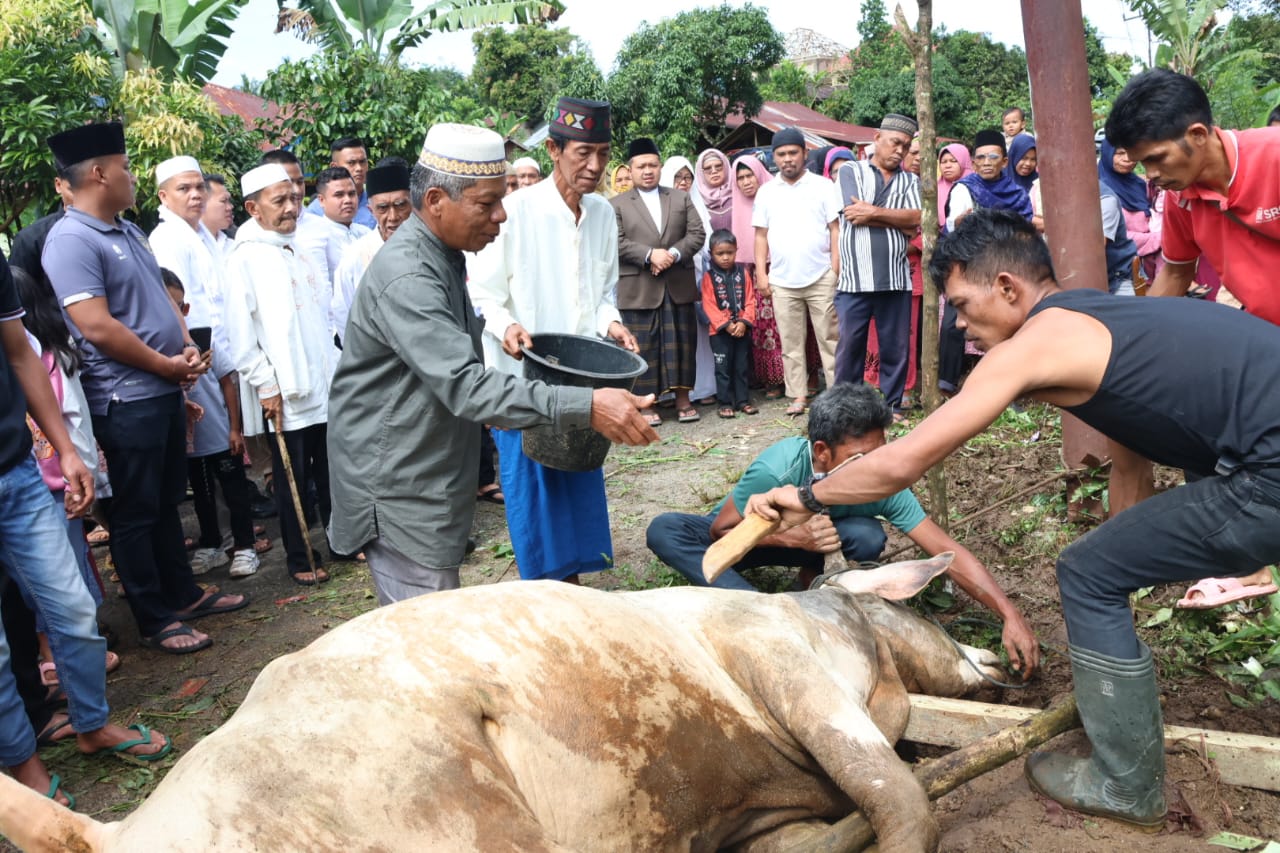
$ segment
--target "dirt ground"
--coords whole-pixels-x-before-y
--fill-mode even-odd
[[[124,666],[109,679],[109,697],[117,722],[144,722],[173,737],[176,754],[156,767],[138,767],[104,757],[84,758],[68,743],[44,749],[41,754],[80,801],[80,811],[111,821],[134,809],[182,753],[233,713],[260,669],[273,658],[302,647],[324,631],[375,606],[367,569],[354,563],[333,566],[335,580],[317,589],[294,586],[287,577],[278,539],[256,577],[232,582],[220,568],[199,580],[253,596],[250,608],[200,623],[216,640],[211,650],[187,657],[165,656],[139,648],[134,627],[116,587],[109,584],[104,617],[118,635]],[[1054,554],[1091,525],[1088,519],[1068,522],[1064,484],[1052,476],[1060,467],[1057,419],[1041,407],[1009,414],[947,464],[953,534],[984,561],[1029,618],[1046,647],[1043,672],[1025,689],[991,693],[984,700],[1040,708],[1071,688],[1053,569]],[[1045,806],[1027,787],[1020,760],[967,784],[937,802],[935,811],[943,831],[942,848],[951,851],[1171,851],[1212,850],[1204,840],[1223,829],[1265,839],[1280,839],[1280,795],[1217,783],[1212,763],[1189,754],[1170,755],[1167,792],[1176,816],[1163,834],[1149,836]],[[784,402],[763,402],[761,415],[719,421],[713,407],[703,407],[701,423],[661,426],[662,444],[643,449],[615,448],[605,464],[615,545],[614,569],[584,578],[592,586],[615,590],[639,589],[683,582],[654,559],[644,544],[645,526],[660,511],[709,511],[762,448],[805,427],[783,416]],[[1159,629],[1143,629],[1161,664],[1166,723],[1274,736],[1280,735],[1280,705],[1273,700],[1242,709],[1227,695],[1239,690],[1208,668],[1189,665]],[[462,570],[464,585],[517,581],[502,507],[480,503],[472,533],[479,546]],[[984,614],[958,592],[953,606],[940,616],[963,641],[995,647],[998,631],[980,621]],[[1157,589],[1144,604],[1153,609],[1173,603],[1181,590]],[[764,569],[755,579],[776,589],[786,588],[790,578]],[[908,540],[894,533],[885,554],[893,554]],[[1016,498],[967,522],[967,518],[1012,495]],[[1175,474],[1161,471],[1162,484],[1171,485]],[[274,519],[265,521],[270,535],[277,535]],[[196,530],[187,504],[188,534]],[[105,563],[108,551],[101,547],[94,553]],[[1078,734],[1062,739],[1080,747]]]

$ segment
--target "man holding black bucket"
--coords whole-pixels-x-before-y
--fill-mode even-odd
[[[380,605],[429,592],[460,587],[459,570],[474,513],[480,440],[477,424],[487,423],[514,429],[549,424],[559,431],[590,426],[616,442],[642,446],[658,439],[635,410],[650,403],[623,390],[554,387],[485,368],[480,349],[482,326],[467,294],[464,252],[476,252],[495,239],[504,220],[505,154],[501,137],[489,129],[443,123],[430,129],[409,183],[414,214],[392,236],[372,260],[355,296],[331,393],[329,440],[333,510],[329,534],[332,547],[341,553],[366,552]]]

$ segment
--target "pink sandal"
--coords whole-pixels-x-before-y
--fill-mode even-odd
[[[42,684],[47,687],[55,687],[59,685],[59,679],[57,674],[56,663],[52,661],[41,661],[38,666],[41,677]]]
[[[1176,603],[1176,607],[1182,609],[1211,609],[1245,599],[1277,593],[1277,586],[1273,583],[1245,585],[1236,578],[1207,578],[1198,582],[1188,589],[1187,593]]]

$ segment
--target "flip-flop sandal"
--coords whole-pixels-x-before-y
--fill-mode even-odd
[[[179,636],[189,636],[195,633],[189,626],[183,624],[178,627],[161,632],[151,637],[140,637],[140,644],[146,648],[171,655],[183,655],[195,653],[208,648],[214,644],[212,638],[208,638],[193,645],[184,647],[170,647],[163,644],[165,640]]]
[[[258,524],[253,524],[253,533],[255,537],[264,535],[266,531],[265,526]]]
[[[1180,609],[1211,609],[1245,599],[1277,593],[1277,587],[1274,583],[1244,585],[1236,578],[1207,578],[1198,582],[1188,589],[1187,593],[1174,605]]]
[[[505,504],[505,498],[500,487],[495,484],[491,484],[491,487],[485,489],[479,492],[476,497],[477,501],[487,502],[501,505]]]
[[[100,527],[88,533],[86,538],[89,545],[95,547],[109,545],[110,541],[110,532],[104,528]]]
[[[74,737],[76,733],[73,729],[68,715],[60,713],[53,715],[48,723],[36,737],[37,747],[47,747]],[[61,717],[60,722],[57,717]],[[58,736],[61,731],[62,736]]]
[[[60,776],[52,773],[50,787],[45,796],[49,799],[56,801],[57,794],[62,787]],[[74,810],[76,805],[76,799],[72,794],[62,789],[62,793],[66,798],[68,802],[65,808]]]
[[[678,412],[678,423],[690,423],[700,421],[701,417],[695,408],[691,407]]]
[[[330,576],[323,568],[319,568],[313,573],[309,570],[296,573],[290,573],[291,578],[295,584],[303,586],[314,586],[330,581]],[[305,574],[310,574],[314,576],[309,579],[300,577]]]
[[[719,418],[728,419],[732,419],[734,416],[734,410],[730,407],[721,407],[717,413]]]
[[[240,596],[241,600],[236,603],[218,603],[225,599],[237,597],[237,594],[218,592],[211,592],[195,606],[189,610],[175,612],[175,616],[185,621],[209,616],[237,611],[247,606],[249,602],[248,596]]]
[[[645,414],[646,423],[651,427],[659,427],[662,423],[662,419],[660,415],[656,413]]]
[[[792,404],[788,406],[784,413],[788,416],[793,417],[797,417],[803,415],[807,408],[805,404],[792,402]]]
[[[783,390],[780,388],[774,388],[766,391],[765,396],[766,399],[773,400],[781,399],[783,395]]]
[[[745,404],[739,409],[743,414],[750,415],[755,415],[759,413],[759,409],[751,404]]]
[[[157,761],[168,755],[172,748],[172,741],[166,737],[164,745],[161,749],[153,753],[131,753],[127,750],[144,745],[151,745],[151,730],[145,724],[135,723],[127,728],[138,733],[138,737],[98,750],[86,755],[111,754],[131,763],[149,763]]]
[[[255,553],[259,555],[271,550],[273,546],[273,542],[269,539],[265,538],[256,538],[252,547]]]
[[[52,661],[41,661],[38,666],[42,684],[46,687],[55,687],[59,685],[59,679],[56,667],[56,663]]]

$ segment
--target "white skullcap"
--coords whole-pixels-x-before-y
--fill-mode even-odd
[[[291,181],[290,177],[282,165],[278,163],[268,163],[259,166],[244,174],[241,179],[241,192],[246,197],[264,188],[283,181]]]
[[[160,186],[175,175],[187,172],[203,173],[199,163],[194,157],[183,155],[170,158],[156,166],[155,171],[156,185]]]
[[[517,170],[523,167],[532,167],[540,175],[540,165],[533,157],[521,157],[514,161],[513,166]]]
[[[444,123],[435,125],[428,131],[418,162],[424,167],[443,173],[473,178],[505,177],[507,167],[503,137],[489,129],[468,125]]]

